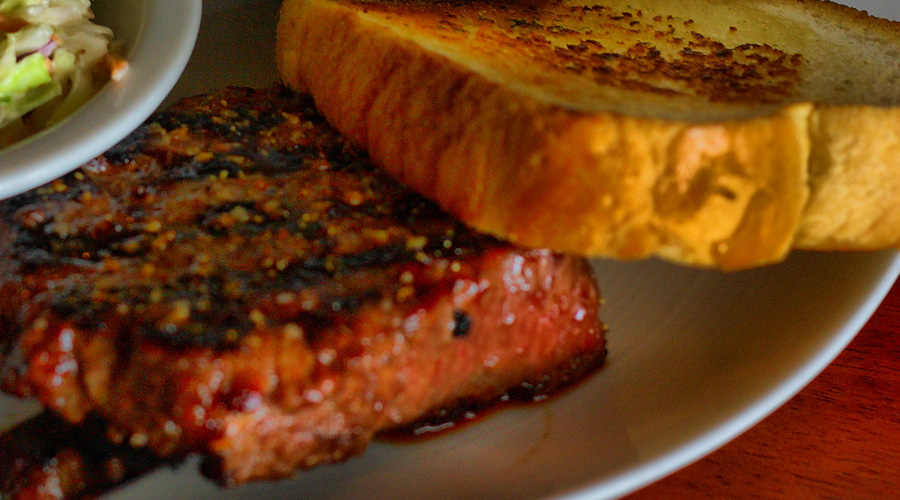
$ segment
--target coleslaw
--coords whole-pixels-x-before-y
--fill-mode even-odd
[[[56,123],[74,111],[94,95],[110,78],[119,79],[128,65],[111,49],[113,34],[111,29],[92,23],[91,0],[0,0],[0,147],[4,147]]]

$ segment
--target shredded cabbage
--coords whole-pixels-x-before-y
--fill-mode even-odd
[[[122,61],[109,50],[114,36],[111,29],[92,23],[91,0],[0,0],[0,148],[56,123],[85,103],[111,76],[111,70]]]

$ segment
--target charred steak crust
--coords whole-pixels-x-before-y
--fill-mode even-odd
[[[598,321],[599,295],[586,260],[518,248],[469,230],[428,201],[387,178],[325,123],[308,97],[278,87],[262,90],[231,88],[184,100],[157,115],[109,152],[62,179],[0,204],[0,337],[3,389],[18,395],[35,397],[70,421],[79,423],[92,413],[102,415],[123,438],[167,457],[197,451],[212,457],[208,470],[227,483],[287,475],[297,468],[340,460],[362,450],[376,432],[408,423],[458,403],[496,399],[512,387],[529,386],[541,393],[583,377],[604,362],[604,326]]]
[[[166,463],[144,449],[131,448],[127,443],[112,444],[106,437],[107,422],[94,416],[79,425],[74,426],[49,412],[44,412],[0,436],[0,498],[7,500],[70,500],[94,498],[125,482]]]

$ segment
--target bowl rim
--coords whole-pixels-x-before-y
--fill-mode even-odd
[[[135,39],[128,40],[125,52],[130,68],[121,80],[109,82],[80,109],[59,123],[0,151],[0,200],[40,186],[74,170],[111,147],[137,127],[156,110],[181,76],[192,53],[199,31],[202,12],[202,0],[138,0],[141,17],[134,17],[137,27]],[[127,3],[101,0],[104,5],[96,4],[98,12],[110,5],[122,5]]]

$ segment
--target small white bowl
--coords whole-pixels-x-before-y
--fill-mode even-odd
[[[117,39],[125,42],[124,55],[129,63],[129,70],[120,81],[109,83],[79,110],[58,124],[33,136],[0,151],[0,200],[39,186],[71,171],[111,147],[142,123],[160,104],[178,80],[193,50],[200,24],[202,0],[94,0],[93,5],[97,23],[112,28]]]

